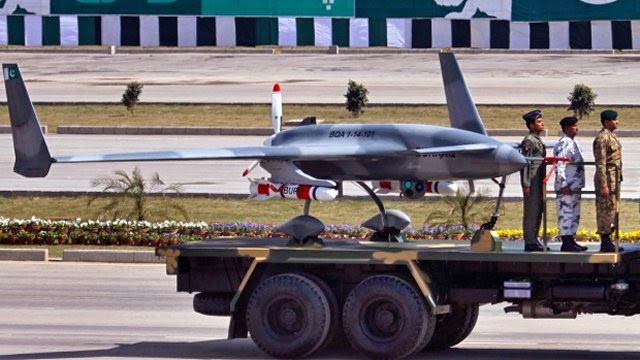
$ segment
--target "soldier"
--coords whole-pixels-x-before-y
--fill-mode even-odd
[[[595,171],[594,180],[596,195],[596,207],[597,231],[601,238],[601,243],[600,252],[615,252],[615,246],[611,240],[611,234],[614,228],[614,216],[617,210],[619,190],[615,172],[619,171],[619,181],[622,182],[622,170],[621,145],[617,137],[614,132],[618,127],[617,112],[613,110],[606,110],[601,113],[601,122],[603,127],[593,142],[593,149],[595,165]],[[618,249],[622,251],[623,247]]]
[[[565,117],[559,122],[562,129],[563,135],[556,144],[553,151],[555,157],[563,157],[568,158],[568,162],[558,162],[555,171],[555,185],[559,235],[562,241],[561,251],[574,252],[586,251],[587,247],[581,246],[575,242],[575,238],[580,220],[580,212],[581,190],[585,185],[585,174],[583,165],[572,165],[583,162],[582,150],[574,139],[578,132],[578,119],[575,117]]]
[[[544,251],[543,245],[539,242],[538,237],[541,221],[543,209],[543,180],[545,176],[545,168],[542,164],[543,160],[530,160],[530,165],[521,171],[521,182],[523,194],[523,228],[525,244],[524,250],[528,252],[535,252]],[[523,115],[523,119],[526,123],[529,133],[524,138],[520,145],[522,153],[525,157],[542,158],[546,157],[546,150],[543,142],[540,138],[540,134],[545,130],[545,126],[541,110],[534,110]]]

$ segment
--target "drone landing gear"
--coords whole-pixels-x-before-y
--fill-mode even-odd
[[[380,212],[360,225],[364,227],[373,230],[374,232],[369,239],[370,241],[405,242],[406,240],[402,232],[411,222],[410,217],[400,210],[394,209],[386,210],[381,200],[370,187],[363,182],[358,181],[357,184],[367,192],[369,196],[373,199]]]
[[[289,236],[287,246],[320,247],[324,246],[323,240],[318,237],[325,229],[324,224],[318,219],[309,215],[310,200],[305,201],[304,215],[300,215],[277,227],[276,231],[283,232]]]

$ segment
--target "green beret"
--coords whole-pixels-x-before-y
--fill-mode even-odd
[[[601,120],[616,120],[618,115],[616,111],[609,109],[608,109],[601,112]]]

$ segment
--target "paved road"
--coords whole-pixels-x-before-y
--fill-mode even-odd
[[[62,135],[52,134],[48,136],[49,145],[54,156],[76,154],[213,147],[261,145],[264,138],[255,136],[129,136],[103,135]],[[62,164],[53,166],[48,177],[43,179],[27,179],[9,171],[13,166],[13,154],[11,136],[7,134],[0,134],[0,169],[6,169],[0,172],[0,191],[96,191],[90,185],[92,179],[98,176],[111,176],[115,170],[125,170],[130,172],[137,164],[127,163]],[[248,194],[248,181],[240,176],[251,161],[203,161],[199,162],[179,161],[174,162],[138,163],[144,174],[148,176],[157,171],[166,183],[187,183],[184,188],[185,192],[222,194]],[[624,198],[637,199],[639,195],[640,183],[640,138],[620,138],[623,144],[624,164],[624,181],[622,194]],[[515,198],[521,197],[518,174],[511,176],[504,196]],[[593,161],[591,149],[591,138],[580,138],[579,142],[585,155],[586,161]],[[497,194],[497,186],[486,180],[477,182],[477,189],[485,188],[493,195]],[[345,194],[353,196],[365,196],[365,192],[350,184],[345,184]],[[587,168],[588,190],[592,190],[592,168]],[[258,168],[250,175],[254,177],[269,176],[266,172]],[[520,141],[520,138],[498,137],[503,141]],[[549,136],[549,140],[556,140]]]
[[[286,54],[178,53],[118,54],[18,53],[4,50],[1,54],[3,63],[19,63],[34,101],[93,102],[119,102],[126,83],[136,80],[145,85],[141,100],[155,102],[269,103],[273,83],[278,82],[283,86],[283,99],[285,103],[343,103],[348,80],[352,79],[368,86],[370,103],[444,103],[444,95],[437,53],[333,55],[323,54]],[[639,104],[638,87],[640,80],[640,54],[583,54],[460,53],[458,59],[477,104],[567,104],[566,99],[575,84],[583,83],[591,87],[598,95],[598,104]],[[4,91],[0,96],[0,102],[5,99]]]
[[[128,265],[69,263],[30,263],[0,262],[2,274],[0,282],[0,359],[88,359],[92,358],[113,359],[132,358],[155,359],[270,359],[248,339],[226,340],[228,317],[213,318],[196,314],[191,309],[191,295],[175,292],[175,277],[165,275],[163,265]],[[540,320],[522,319],[519,315],[502,313],[503,305],[481,307],[480,317],[474,332],[452,351],[413,357],[428,359],[601,359],[630,359],[639,357],[638,340],[640,333],[636,318],[625,318],[600,315],[584,315],[575,320]],[[319,352],[317,359],[356,359],[361,358],[349,350]]]

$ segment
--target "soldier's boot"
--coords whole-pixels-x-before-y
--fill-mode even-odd
[[[525,245],[524,248],[525,252],[541,252],[545,251],[545,247],[544,246],[540,241],[536,239],[534,242],[529,242],[525,241]],[[546,250],[548,251],[550,250],[547,246]]]
[[[615,244],[611,241],[610,236],[609,234],[601,234],[600,237],[601,237],[601,241],[600,252],[606,253],[610,253],[615,252]],[[619,252],[624,250],[623,246],[618,248]]]
[[[586,250],[585,248],[576,243],[572,235],[565,235],[561,236],[562,242],[562,244],[560,250],[564,252],[581,252]]]
[[[587,246],[583,246],[577,243],[575,239],[575,236],[571,236],[571,237],[573,244],[574,244],[582,249],[582,251],[587,251],[588,249],[588,247]]]

